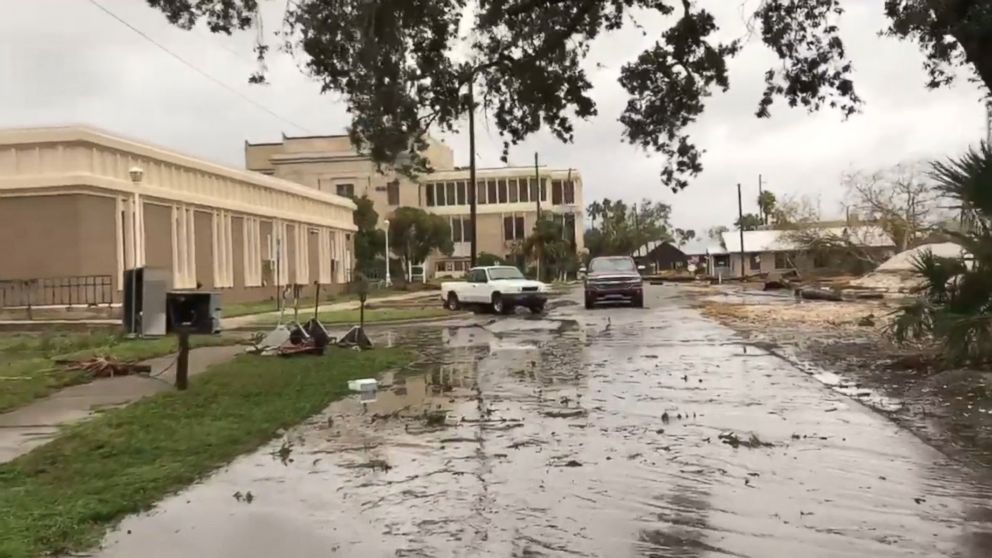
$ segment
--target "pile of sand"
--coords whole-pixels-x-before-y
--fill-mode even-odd
[[[913,272],[914,263],[919,256],[928,251],[939,257],[956,258],[963,257],[967,254],[960,245],[953,243],[933,243],[923,245],[907,250],[895,255],[880,265],[872,272],[852,281],[850,285],[854,287],[877,290],[889,293],[909,293],[921,284],[921,278]]]

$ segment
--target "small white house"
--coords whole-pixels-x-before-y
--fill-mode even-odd
[[[749,275],[787,271],[798,268],[807,269],[828,269],[836,266],[836,261],[827,253],[808,254],[790,238],[790,230],[756,230],[743,232],[743,249],[745,272]],[[879,226],[821,227],[812,230],[824,238],[842,238],[854,244],[880,252],[880,259],[885,259],[894,253],[895,245]],[[742,260],[741,255],[741,231],[729,231],[722,234],[725,252],[729,257],[730,275],[736,277],[741,275]]]

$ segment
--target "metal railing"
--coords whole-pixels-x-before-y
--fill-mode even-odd
[[[113,277],[109,275],[84,275],[50,278],[18,279],[0,279],[0,308],[52,306],[88,306],[111,305],[113,301]]]

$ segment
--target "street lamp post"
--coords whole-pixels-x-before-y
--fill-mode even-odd
[[[390,266],[389,237],[389,227],[390,223],[389,219],[384,221],[385,227],[385,284],[387,287],[391,287]]]
[[[137,323],[137,270],[139,266],[139,252],[138,245],[141,228],[139,222],[139,216],[141,200],[137,191],[143,179],[144,170],[137,166],[129,169],[129,176],[135,188],[131,201],[130,222],[127,224],[130,230],[131,242],[130,251],[131,261],[130,316],[130,334],[139,337],[141,333]]]

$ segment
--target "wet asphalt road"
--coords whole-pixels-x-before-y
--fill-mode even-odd
[[[574,295],[543,318],[481,316],[465,322],[379,333],[378,343],[415,343],[421,360],[389,378],[373,402],[345,399],[257,453],[242,457],[213,476],[162,503],[151,513],[126,519],[96,555],[103,557],[318,557],[333,556],[390,557],[424,556],[519,557],[568,556],[639,557],[783,557],[992,556],[992,477],[947,459],[886,419],[773,355],[745,345],[729,330],[701,317],[675,287],[650,287],[647,310],[616,308],[584,311]]]

